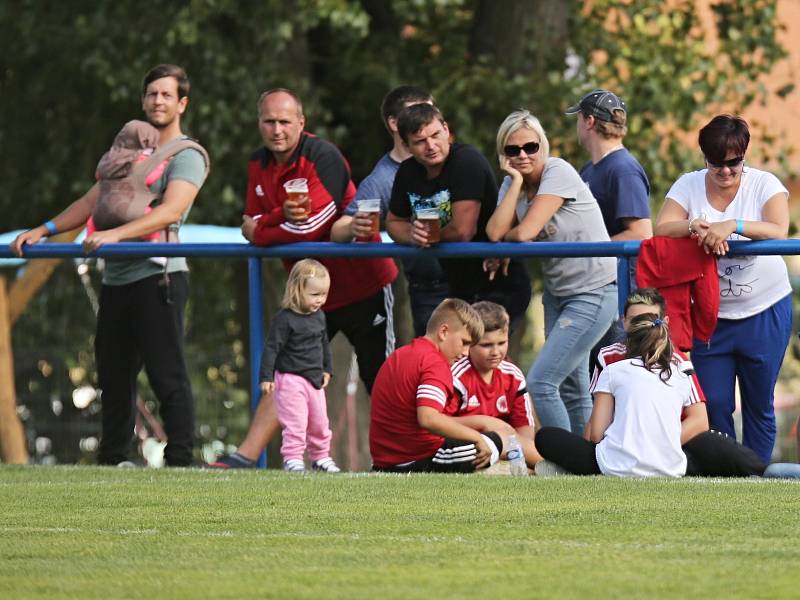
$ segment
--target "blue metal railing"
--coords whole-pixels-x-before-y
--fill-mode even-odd
[[[575,243],[560,242],[536,243],[443,243],[431,248],[423,249],[399,244],[310,242],[261,247],[238,243],[207,244],[203,243],[174,244],[129,242],[107,245],[87,255],[80,244],[68,243],[39,244],[25,248],[25,258],[84,258],[88,257],[125,258],[160,256],[206,258],[247,258],[249,286],[249,330],[251,373],[251,406],[254,411],[260,399],[258,375],[261,354],[263,349],[263,309],[261,295],[262,273],[260,258],[347,257],[508,257],[522,258],[545,257],[591,257],[604,256],[618,258],[618,304],[620,314],[629,293],[629,259],[638,255],[640,242],[635,241],[620,242],[597,242]],[[745,242],[730,242],[730,255],[800,255],[800,239]],[[0,246],[0,258],[13,258],[9,246]],[[258,466],[264,466],[266,454],[262,453]]]

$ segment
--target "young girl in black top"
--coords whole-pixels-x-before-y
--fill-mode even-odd
[[[320,309],[326,301],[330,284],[330,278],[327,269],[315,259],[303,259],[295,264],[289,273],[281,309],[271,321],[261,362],[260,381],[262,394],[273,394],[279,420],[283,429],[281,452],[286,472],[305,472],[304,454],[307,446],[313,469],[333,473],[341,471],[330,456],[331,433],[326,408],[325,389],[332,375],[332,358],[328,340],[324,313]]]

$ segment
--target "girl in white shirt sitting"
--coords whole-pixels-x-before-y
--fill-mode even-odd
[[[674,357],[667,324],[656,314],[643,314],[632,319],[627,338],[627,358],[610,365],[602,372],[595,387],[593,411],[589,429],[589,440],[562,429],[545,427],[536,434],[536,446],[544,458],[575,474],[585,475],[598,474],[621,476],[660,476],[679,477],[685,475],[687,460],[681,448],[681,411],[693,401],[690,377],[680,370],[678,362]]]

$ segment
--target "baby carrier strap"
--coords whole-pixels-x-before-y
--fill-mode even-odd
[[[205,164],[207,176],[210,165],[210,160],[207,151],[194,139],[183,137],[179,137],[157,148],[156,150],[148,159],[137,164],[135,168],[141,168],[146,173],[150,172],[154,169],[163,161],[176,155],[183,150],[191,148],[199,152],[203,157]]]
[[[210,167],[210,160],[207,151],[195,140],[183,137],[177,138],[157,148],[155,152],[145,160],[134,165],[132,171],[133,179],[138,191],[143,190],[149,192],[149,189],[145,183],[146,176],[151,172],[160,164],[165,160],[170,159],[185,149],[193,149],[199,152],[203,157],[205,164],[205,176],[207,177]],[[152,199],[160,196],[153,194]]]
[[[209,172],[210,162],[207,151],[196,141],[188,138],[177,138],[161,146],[147,159],[138,163],[134,164],[127,179],[132,187],[133,191],[128,202],[121,203],[116,206],[102,207],[99,212],[105,228],[110,228],[135,219],[145,214],[146,209],[163,196],[150,190],[146,183],[147,175],[165,160],[170,159],[185,149],[195,149],[202,155],[206,166],[205,177]],[[164,233],[164,241],[177,242],[178,223],[169,226]],[[105,213],[111,213],[107,217]]]

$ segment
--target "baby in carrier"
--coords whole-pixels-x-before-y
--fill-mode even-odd
[[[135,165],[147,160],[155,151],[158,145],[160,134],[155,127],[145,121],[133,120],[125,124],[115,138],[111,148],[101,157],[96,170],[96,178],[100,185],[100,192],[97,207],[87,222],[87,236],[92,234],[96,229],[106,229],[117,226],[115,215],[120,214],[133,203],[137,191],[131,177]],[[144,185],[149,187],[161,177],[169,161],[165,160],[156,165],[144,178]],[[160,232],[154,232],[140,238],[146,241],[166,241]],[[165,257],[151,257],[152,261],[162,265],[167,261]],[[143,215],[152,211],[151,206],[145,206]]]

